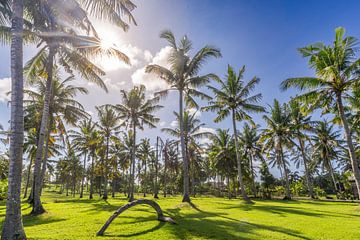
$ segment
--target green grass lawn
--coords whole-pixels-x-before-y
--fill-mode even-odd
[[[235,199],[229,200],[220,198],[204,197],[194,198],[195,209],[186,204],[180,204],[181,197],[162,198],[157,201],[163,209],[166,216],[171,216],[178,224],[174,225],[157,221],[155,211],[148,206],[136,206],[120,215],[110,226],[103,237],[96,237],[96,233],[112,213],[120,206],[126,203],[126,198],[109,199],[108,202],[98,199],[93,200],[73,198],[49,192],[43,195],[44,206],[48,212],[38,217],[28,215],[31,210],[28,204],[23,204],[24,222],[25,229],[29,239],[69,239],[73,240],[80,239],[123,239],[121,238],[166,240],[175,239],[327,239],[360,239],[360,204],[351,203],[316,201],[283,201],[279,200],[263,201],[256,201],[251,205],[247,205]],[[2,223],[5,213],[5,202],[0,202],[0,220]]]

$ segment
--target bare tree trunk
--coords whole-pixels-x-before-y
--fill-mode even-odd
[[[27,196],[28,189],[30,181],[31,171],[32,162],[33,160],[31,156],[30,158],[30,162],[28,168],[28,173],[26,182],[25,187],[24,198],[23,196],[24,200]]]
[[[83,198],[84,184],[86,169],[86,167],[87,153],[85,150],[84,155],[84,159],[83,164],[84,172],[81,183],[80,198]]]
[[[154,186],[154,198],[158,198],[157,180],[158,170],[159,155],[159,151],[161,151],[161,149],[159,149],[159,137],[157,137],[156,146],[156,156],[155,169]]]
[[[242,196],[243,198],[246,202],[250,202],[250,200],[245,191],[245,187],[243,181],[242,171],[240,157],[239,151],[237,131],[236,126],[235,111],[233,108],[232,113],[232,119],[233,125],[234,137],[236,153],[237,162],[238,178],[239,183],[241,191]]]
[[[256,188],[255,179],[254,172],[253,163],[253,159],[254,159],[252,154],[250,154],[250,166],[251,170],[252,184],[252,191],[255,198],[256,198],[257,194],[256,196]]]
[[[329,172],[332,179],[334,185],[334,189],[336,193],[340,190],[338,188],[337,186],[335,177],[333,169],[330,158],[328,161],[329,161]]]
[[[228,193],[228,199],[231,199],[231,191],[230,184],[230,180],[229,176],[226,176],[227,185]]]
[[[311,198],[315,198],[313,191],[313,186],[311,178],[308,167],[307,162],[308,164],[308,160],[305,152],[305,148],[304,143],[300,136],[299,135],[298,139],[300,146],[301,153],[303,158],[305,173],[305,175],[307,183],[309,194],[309,195]]]
[[[339,93],[337,96],[337,101],[338,109],[342,124],[344,128],[347,143],[351,162],[353,174],[354,174],[355,181],[357,188],[359,198],[360,196],[360,174],[359,163],[356,157],[354,146],[352,140],[351,132],[349,126],[347,119],[345,115],[344,108],[342,101],[342,97]]]
[[[288,200],[291,200],[290,186],[289,182],[288,173],[284,157],[282,146],[280,146],[280,153],[281,161],[283,165],[284,172],[285,178],[286,197],[284,197]]]
[[[45,149],[42,163],[41,176],[41,181],[40,179],[41,184],[40,195],[41,195],[44,183],[45,175],[47,166],[47,162],[49,155],[49,142],[51,131],[50,126],[52,125],[50,124],[49,124],[47,132],[45,139]]]
[[[179,90],[179,113],[180,135],[181,149],[183,161],[183,197],[182,202],[186,202],[190,203],[191,200],[189,194],[189,165],[185,148],[185,143],[184,128],[183,123],[184,125],[183,118],[183,110],[184,112],[183,105],[183,90]]]
[[[168,156],[169,158],[168,154],[167,149],[168,151],[168,146],[166,143],[164,150],[164,181],[163,179],[164,183],[164,197],[168,196],[167,195],[167,172]]]
[[[131,184],[129,196],[129,200],[130,202],[134,200],[134,194],[135,176],[135,168],[136,150],[136,129],[135,122],[134,119],[132,124],[133,126],[133,139],[132,156],[132,166],[133,170],[131,176]]]
[[[105,166],[102,167],[106,168],[104,170],[104,192],[103,199],[106,200],[108,199],[108,191],[107,187],[108,183],[108,176],[107,167],[109,160],[108,156],[109,154],[109,136],[107,136],[106,139],[106,153]]]
[[[89,199],[93,199],[93,193],[94,177],[94,166],[95,154],[93,150],[92,149],[91,158],[92,158],[91,163],[90,179],[90,184]]]
[[[52,87],[53,63],[54,61],[55,51],[54,47],[50,45],[49,50],[48,62],[46,67],[47,75],[46,87],[44,99],[44,104],[43,108],[41,124],[39,134],[39,139],[36,154],[34,169],[34,183],[33,200],[34,200],[32,212],[31,213],[35,215],[44,213],[45,211],[42,205],[40,197],[41,189],[41,164],[43,156],[43,149],[46,131],[49,126],[48,125],[50,104]]]
[[[1,236],[2,240],[27,239],[23,228],[21,212],[21,202],[20,198],[21,186],[22,162],[24,134],[23,105],[23,42],[22,38],[23,30],[23,0],[12,0],[12,13],[11,40],[11,76],[12,80],[11,93],[11,119],[10,152],[9,172],[8,181],[8,191],[6,205],[6,213]]]
[[[147,186],[147,162],[145,158],[144,167],[144,182],[143,186],[144,184],[143,189],[144,187],[143,192],[143,197],[146,197],[146,194],[147,190],[146,192]]]

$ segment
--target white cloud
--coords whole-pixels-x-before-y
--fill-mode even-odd
[[[186,110],[191,114],[189,115],[191,115],[195,113],[195,116],[193,117],[198,118],[202,117],[201,116],[201,111],[195,108],[190,108]]]
[[[137,85],[144,84],[148,91],[155,91],[167,88],[168,84],[163,80],[158,78],[157,76],[153,74],[145,73],[145,67],[144,67],[137,69],[131,76],[133,84]],[[167,46],[163,48],[153,57],[151,63],[149,60],[150,64],[156,64],[167,68],[169,67],[168,62],[168,58],[171,51],[171,48]],[[149,53],[147,53],[145,58],[150,58],[150,57]]]
[[[178,127],[178,122],[175,120],[173,120],[170,124],[170,126],[176,128],[174,127]]]
[[[209,132],[213,134],[217,133],[215,132],[217,131],[213,128],[207,127],[201,127],[199,130],[199,132]],[[210,144],[211,142],[212,141],[208,138],[207,137],[200,139],[200,142],[199,140],[200,144],[206,145],[204,144]]]
[[[5,102],[10,101],[10,95],[6,94],[10,91],[11,91],[11,78],[2,78],[4,79],[0,79],[0,102]]]
[[[160,127],[164,127],[166,125],[166,121],[161,121],[159,124]]]

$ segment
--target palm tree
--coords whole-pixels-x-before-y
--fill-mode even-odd
[[[152,155],[153,150],[150,144],[150,139],[146,138],[144,139],[142,139],[139,145],[138,150],[138,158],[141,160],[142,164],[142,168],[144,168],[143,178],[142,180],[143,196],[146,197],[147,187],[148,186],[147,183],[148,178],[147,177],[147,165],[149,164],[149,160],[151,153]]]
[[[335,131],[332,126],[325,119],[324,121],[320,121],[317,125],[315,129],[314,135],[311,139],[313,144],[313,151],[312,158],[314,162],[315,166],[322,165],[322,168],[328,171],[333,181],[335,193],[338,191],[337,182],[335,178],[333,164],[332,166],[332,161],[338,158],[340,154],[340,140],[339,142],[340,135],[339,131]]]
[[[262,145],[263,143],[263,151],[266,151],[269,156],[272,151],[274,154],[275,163],[282,167],[285,179],[286,189],[286,194],[285,199],[290,200],[291,198],[289,179],[288,175],[289,171],[287,167],[287,162],[285,156],[284,149],[286,148],[291,149],[295,145],[293,141],[294,134],[291,122],[290,110],[286,104],[282,105],[275,99],[274,104],[270,109],[270,115],[268,116],[264,115],[263,118],[266,123],[267,128],[263,130],[261,136],[259,140]]]
[[[192,43],[186,35],[177,44],[175,37],[171,31],[167,30],[161,32],[160,37],[166,40],[171,48],[171,53],[168,60],[170,67],[169,69],[158,65],[148,65],[145,72],[154,73],[167,82],[170,87],[155,94],[162,97],[168,96],[169,91],[174,90],[179,92],[179,101],[180,131],[181,153],[182,151],[184,179],[183,202],[190,202],[189,191],[189,165],[186,153],[184,135],[183,116],[184,106],[184,99],[186,105],[190,107],[198,107],[198,104],[195,102],[194,97],[198,97],[209,100],[211,98],[202,92],[197,90],[198,88],[207,84],[212,79],[217,77],[213,74],[198,75],[203,64],[211,57],[220,58],[221,54],[219,49],[209,46],[202,47],[192,58],[188,55],[192,47]]]
[[[121,90],[122,103],[115,106],[115,108],[119,113],[119,118],[124,120],[124,124],[132,129],[133,144],[132,155],[131,162],[132,160],[132,166],[131,187],[129,201],[134,201],[134,185],[135,165],[135,161],[137,149],[136,144],[136,128],[143,130],[145,125],[151,128],[155,128],[157,123],[160,119],[154,116],[154,112],[162,108],[162,106],[158,105],[159,97],[155,97],[150,99],[146,99],[145,94],[145,90],[146,90],[144,85],[143,85],[133,87],[129,92]]]
[[[293,98],[289,103],[290,111],[290,115],[293,129],[299,145],[297,146],[301,153],[305,172],[305,176],[310,198],[314,198],[312,179],[309,169],[309,160],[306,153],[305,141],[309,139],[305,132],[311,132],[316,122],[311,120],[311,117],[309,116],[301,110],[301,107],[298,101]]]
[[[216,129],[216,134],[211,137],[212,142],[209,147],[209,159],[211,163],[211,166],[217,170],[217,172],[225,176],[227,180],[228,194],[228,198],[231,198],[230,179],[234,174],[236,177],[236,170],[237,166],[235,149],[234,140],[230,134],[228,129],[224,130],[220,129]]]
[[[86,163],[88,159],[88,154],[90,150],[90,146],[92,145],[91,133],[95,130],[96,126],[97,125],[93,123],[91,118],[87,119],[85,119],[81,121],[78,125],[79,131],[71,130],[69,132],[69,137],[73,140],[74,148],[81,153],[84,157],[83,164],[83,168],[86,169]],[[81,199],[83,196],[84,186],[85,174],[84,174],[82,178],[81,184],[80,197]]]
[[[238,141],[238,134],[236,126],[236,121],[251,120],[251,117],[247,114],[252,112],[256,113],[264,111],[264,108],[256,104],[262,99],[262,94],[250,95],[255,86],[259,83],[260,79],[256,77],[253,78],[246,84],[243,79],[243,75],[245,71],[245,65],[241,68],[238,75],[236,73],[230,65],[228,67],[228,73],[225,80],[217,79],[217,81],[220,85],[220,89],[212,86],[207,87],[214,92],[215,99],[209,102],[209,106],[202,109],[217,112],[217,117],[213,120],[216,122],[220,122],[230,115],[231,115],[233,127],[238,173],[238,179],[242,196],[245,201],[250,201],[245,191],[245,187],[243,181],[243,175],[241,167],[241,162]]]
[[[281,87],[283,90],[293,87],[303,90],[308,90],[307,92],[297,97],[300,101],[304,101],[313,107],[324,108],[326,111],[330,108],[336,108],[345,132],[347,144],[358,193],[360,193],[360,174],[359,163],[356,157],[351,132],[344,108],[343,98],[347,96],[349,90],[359,82],[360,59],[357,59],[355,53],[357,49],[357,39],[349,36],[345,37],[345,29],[340,27],[335,29],[335,39],[332,45],[326,45],[322,43],[312,44],[306,47],[300,48],[299,51],[303,57],[309,58],[309,64],[316,72],[316,77],[307,77],[291,78],[282,82]]]
[[[255,175],[254,162],[256,159],[261,160],[263,159],[262,154],[262,150],[258,143],[260,136],[258,133],[257,127],[251,127],[246,123],[243,128],[243,129],[242,133],[239,133],[239,140],[244,149],[245,155],[248,157],[250,165],[250,171],[252,183],[252,191],[255,198],[256,196],[256,192]]]
[[[2,239],[27,239],[23,228],[21,212],[21,202],[20,198],[21,186],[22,162],[23,153],[24,131],[23,108],[23,41],[22,37],[23,31],[23,0],[13,0],[11,6],[12,11],[11,28],[11,76],[12,80],[11,93],[11,120],[10,127],[11,131],[9,152],[10,156],[9,165],[8,190],[8,199],[6,202],[6,213],[1,236]],[[7,10],[10,5],[9,2],[2,1],[2,8],[6,7]]]
[[[98,116],[99,120],[98,125],[100,133],[104,136],[106,143],[105,157],[104,162],[102,165],[103,174],[104,180],[104,190],[103,199],[107,200],[108,196],[107,186],[108,184],[108,174],[109,158],[110,142],[110,138],[116,134],[120,129],[121,125],[119,121],[120,120],[118,116],[114,110],[110,105],[105,105],[100,107],[96,107],[96,108],[98,112]]]

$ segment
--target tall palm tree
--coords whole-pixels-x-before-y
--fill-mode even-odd
[[[312,158],[314,162],[315,166],[321,165],[323,169],[326,169],[329,173],[333,181],[335,193],[338,191],[337,182],[335,178],[334,172],[334,168],[332,162],[332,161],[337,159],[339,156],[341,151],[340,140],[340,135],[339,131],[335,131],[332,125],[330,125],[326,120],[319,122],[316,127],[313,137],[311,138],[313,145],[313,151]]]
[[[11,117],[10,128],[11,132],[10,139],[10,147],[9,152],[10,156],[9,165],[8,190],[8,199],[6,202],[6,213],[1,236],[2,239],[27,239],[23,228],[21,212],[21,202],[20,198],[21,186],[22,162],[23,151],[24,133],[23,106],[23,41],[22,37],[23,31],[23,0],[13,0],[11,6],[12,11],[11,22],[11,76],[12,80],[11,93]],[[8,1],[6,2],[2,2],[2,7],[9,7],[10,5]]]
[[[157,126],[155,124],[159,122],[159,118],[154,116],[154,112],[162,108],[162,106],[158,105],[159,97],[155,97],[150,99],[146,99],[145,94],[146,89],[144,85],[142,85],[133,87],[129,92],[121,90],[122,103],[115,105],[115,109],[119,112],[119,118],[123,120],[125,125],[131,128],[132,132],[133,141],[132,158],[131,157],[132,164],[131,187],[129,201],[134,201],[134,185],[135,165],[135,161],[137,149],[136,144],[136,129],[138,128],[142,130],[144,129],[144,125],[150,128],[154,128]]]
[[[311,116],[308,116],[305,112],[301,110],[301,107],[299,103],[296,99],[292,99],[289,103],[290,111],[290,115],[293,129],[298,143],[297,148],[300,150],[302,158],[302,162],[304,166],[305,175],[310,198],[314,198],[312,179],[309,168],[309,159],[307,158],[305,142],[310,139],[306,134],[306,132],[311,132],[316,122],[311,120]]]
[[[190,107],[198,107],[198,104],[195,102],[194,97],[198,97],[209,100],[211,98],[197,89],[207,84],[212,79],[217,77],[213,74],[198,75],[202,66],[209,58],[213,57],[217,58],[221,57],[220,49],[210,46],[206,46],[202,48],[191,58],[189,54],[192,47],[192,43],[186,35],[177,43],[174,35],[170,30],[161,31],[160,37],[166,40],[171,48],[171,53],[168,60],[170,66],[169,69],[158,65],[148,65],[145,72],[154,73],[167,82],[170,87],[155,94],[162,97],[168,96],[169,91],[176,90],[179,94],[179,104],[180,128],[181,136],[180,134],[181,149],[183,161],[184,182],[183,185],[183,202],[190,202],[189,191],[189,164],[186,154],[183,124],[184,99],[186,105]]]
[[[69,132],[69,137],[73,140],[74,148],[81,153],[84,157],[83,164],[83,168],[86,169],[86,164],[91,145],[92,145],[92,141],[91,136],[92,132],[96,129],[96,124],[93,123],[91,118],[87,119],[85,119],[81,121],[78,125],[79,131],[71,130]],[[82,178],[81,184],[80,197],[81,199],[83,197],[85,174],[84,174]]]
[[[246,123],[243,128],[243,129],[242,133],[239,133],[239,141],[242,146],[243,146],[245,155],[248,157],[249,161],[250,173],[252,182],[252,186],[251,186],[254,197],[256,197],[255,171],[254,166],[254,161],[256,160],[260,160],[260,162],[263,158],[262,155],[262,151],[261,147],[258,142],[260,137],[258,133],[258,131],[257,126],[253,127]]]
[[[266,151],[269,156],[272,151],[274,154],[275,162],[281,166],[282,168],[285,180],[286,194],[285,199],[291,200],[289,177],[289,172],[284,152],[285,148],[291,149],[295,144],[292,139],[294,138],[294,132],[291,124],[291,120],[290,111],[288,105],[284,104],[282,105],[275,99],[272,108],[270,105],[270,112],[269,116],[265,115],[264,114],[263,118],[267,126],[267,128],[263,130],[261,136],[259,140],[262,145],[263,143],[263,151]]]
[[[316,72],[316,77],[307,77],[291,78],[282,82],[281,87],[283,90],[293,87],[295,87],[303,91],[307,89],[307,92],[297,97],[300,101],[304,101],[314,107],[323,108],[327,110],[330,108],[336,108],[346,135],[346,140],[358,193],[360,193],[360,175],[359,162],[356,158],[354,146],[350,127],[345,113],[343,100],[348,94],[349,90],[360,82],[359,74],[360,66],[360,59],[356,58],[355,52],[356,52],[358,43],[356,38],[349,36],[345,37],[345,29],[340,27],[335,29],[335,39],[332,45],[326,45],[322,43],[313,44],[299,49],[303,57],[309,58],[309,64]]]
[[[236,175],[236,170],[237,166],[235,149],[234,140],[228,130],[217,129],[216,134],[211,137],[212,142],[209,147],[209,157],[212,167],[216,169],[219,173],[225,176],[227,180],[228,194],[229,199],[231,198],[230,179],[231,178]]]
[[[252,91],[259,82],[261,80],[256,77],[252,78],[249,82],[245,83],[243,77],[245,70],[245,65],[240,69],[238,75],[229,64],[226,78],[224,80],[218,79],[216,80],[220,85],[220,89],[213,86],[207,86],[215,94],[215,99],[209,102],[209,106],[202,109],[209,111],[217,112],[217,116],[214,120],[215,122],[219,122],[231,115],[234,135],[237,162],[238,174],[238,179],[242,196],[245,201],[250,201],[245,191],[245,187],[243,181],[243,177],[238,141],[238,134],[236,125],[236,121],[251,120],[251,116],[247,114],[253,112],[253,113],[264,112],[264,107],[257,105],[263,96],[260,94],[251,95]]]
[[[142,183],[143,192],[143,196],[146,197],[147,187],[148,187],[147,180],[148,180],[147,173],[147,165],[149,164],[149,160],[151,153],[152,155],[153,150],[150,144],[150,139],[146,138],[144,139],[142,139],[139,145],[138,150],[138,158],[141,160],[142,168],[144,168]]]
[[[105,105],[100,107],[96,107],[98,114],[98,125],[100,133],[104,136],[106,143],[105,148],[106,146],[104,163],[102,165],[102,169],[104,180],[104,190],[103,199],[107,200],[108,196],[108,192],[107,188],[108,182],[108,176],[109,158],[110,142],[110,138],[116,134],[120,129],[121,125],[118,115],[110,105]]]

